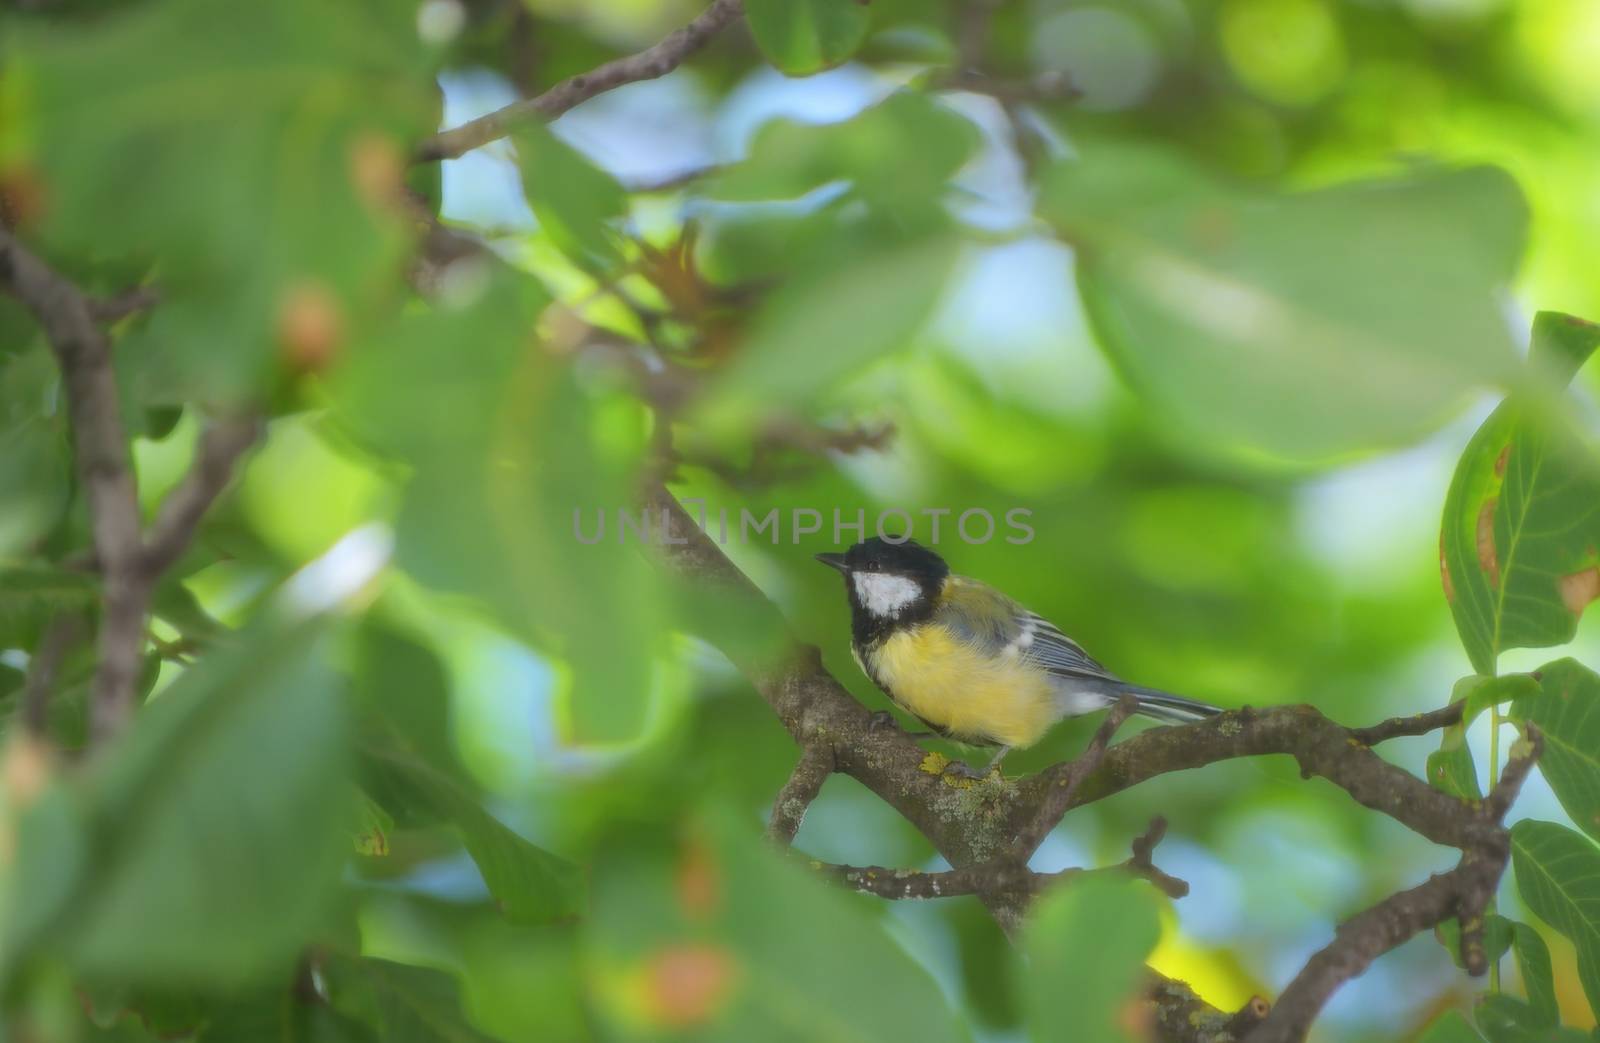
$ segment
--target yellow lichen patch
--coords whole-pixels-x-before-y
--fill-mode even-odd
[[[919,765],[919,770],[930,775],[943,775],[950,762],[948,758],[935,751],[929,751]]]
[[[1561,577],[1558,584],[1562,601],[1566,608],[1575,615],[1580,615],[1589,604],[1600,597],[1600,566],[1592,566],[1586,569]]]

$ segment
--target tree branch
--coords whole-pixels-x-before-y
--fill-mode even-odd
[[[254,444],[262,427],[256,418],[233,418],[215,422],[204,431],[199,440],[190,469],[180,484],[166,497],[150,530],[144,554],[145,576],[152,581],[173,565],[188,547],[203,516],[230,481],[239,457]]]
[[[1357,742],[1366,746],[1373,746],[1392,738],[1423,735],[1459,722],[1464,708],[1464,702],[1455,702],[1441,708],[1425,713],[1390,719],[1369,727],[1352,729],[1349,734]]]
[[[132,712],[142,663],[149,598],[156,580],[184,551],[206,509],[225,486],[239,455],[255,440],[257,427],[253,421],[230,420],[214,425],[201,437],[190,472],[163,505],[148,542],[142,536],[140,510],[109,342],[98,324],[114,312],[95,302],[24,247],[8,229],[0,225],[0,287],[17,298],[36,316],[61,369],[73,435],[78,478],[87,495],[93,535],[93,563],[103,579],[103,610],[99,628],[97,669],[91,687],[90,741],[100,744],[122,730]],[[143,297],[131,303],[145,306]]]
[[[1029,898],[1056,882],[1094,873],[1127,872],[1145,879],[1174,899],[1187,896],[1189,884],[1154,867],[1150,854],[1165,833],[1166,821],[1157,817],[1145,834],[1133,841],[1133,856],[1123,863],[1100,869],[1070,868],[1046,874],[1028,869],[1025,863],[1004,856],[977,866],[933,872],[812,862],[815,869],[858,891],[891,900],[926,899],[978,895],[992,898],[1010,896]]]
[[[1124,695],[1110,710],[1082,754],[1066,765],[1053,784],[1044,791],[1037,803],[1037,809],[1027,824],[1018,831],[1009,848],[1009,857],[1020,863],[1025,863],[1071,806],[1083,781],[1101,765],[1111,738],[1137,707],[1137,701],[1132,695]]]
[[[154,286],[144,286],[131,289],[108,298],[93,299],[89,301],[90,312],[97,321],[103,323],[111,323],[155,306],[160,300],[160,292]]]
[[[898,729],[872,729],[870,713],[827,671],[815,651],[795,648],[776,658],[733,646],[724,650],[754,685],[801,748],[831,748],[837,770],[853,776],[916,826],[953,867],[943,875],[840,866],[836,871],[883,891],[915,892],[972,888],[1007,930],[1014,930],[1028,894],[1002,887],[1018,867],[1004,857],[1019,837],[1033,835],[1043,807],[1068,811],[1158,776],[1240,757],[1286,755],[1295,758],[1303,775],[1326,778],[1364,806],[1388,815],[1430,840],[1463,851],[1462,866],[1362,914],[1287,989],[1269,1035],[1251,1039],[1298,1040],[1332,991],[1394,945],[1442,919],[1478,909],[1505,866],[1506,835],[1497,818],[1513,797],[1532,759],[1513,759],[1501,784],[1479,807],[1444,793],[1376,756],[1367,744],[1448,725],[1460,711],[1443,710],[1352,731],[1305,705],[1233,710],[1196,724],[1149,729],[1112,747],[1109,730],[1078,759],[1021,780],[960,780],[933,770],[923,749]],[[703,587],[713,586],[783,634],[783,618],[658,482],[649,484],[643,500],[670,523],[661,552],[668,565]],[[1164,1040],[1233,1043],[1274,1017],[1258,999],[1234,1014],[1213,1009],[1182,984],[1157,977],[1151,992]],[[1158,828],[1135,844],[1135,868],[1160,834]]]
[[[802,750],[801,756],[785,785],[781,788],[773,804],[768,830],[769,838],[786,847],[792,843],[801,826],[805,813],[834,769],[831,751],[821,747],[807,747]]]
[[[96,556],[104,583],[104,612],[100,628],[98,665],[92,688],[92,734],[100,739],[118,729],[131,711],[139,670],[149,586],[143,580],[139,506],[108,343],[86,296],[23,246],[10,231],[0,225],[0,285],[15,296],[37,317],[63,373],[78,473],[89,503]]]
[[[742,0],[715,0],[705,11],[679,30],[645,50],[605,63],[590,71],[559,82],[534,98],[522,99],[423,141],[416,151],[416,162],[427,162],[455,158],[475,148],[504,137],[519,125],[540,120],[551,120],[590,98],[627,83],[653,79],[666,75],[742,15]]]

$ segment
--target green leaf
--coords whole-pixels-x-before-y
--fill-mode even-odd
[[[1490,962],[1498,961],[1511,948],[1513,937],[1513,926],[1510,920],[1496,914],[1487,914],[1484,923],[1484,944],[1487,957]],[[1460,929],[1459,920],[1453,918],[1436,925],[1434,932],[1435,937],[1445,949],[1457,967],[1464,967],[1460,951]]]
[[[1060,1039],[1069,1030],[1074,1043],[1124,1043],[1129,1037],[1121,1027],[1123,1009],[1136,996],[1146,960],[1160,937],[1159,898],[1148,886],[1139,881],[1096,875],[1053,890],[1031,909],[1022,944],[1029,960],[1024,979],[1024,1004],[1034,1040]]]
[[[206,612],[192,592],[180,581],[169,578],[157,586],[152,598],[152,613],[179,632],[184,639],[200,646],[209,646],[232,635],[232,630]]]
[[[745,0],[745,15],[752,35],[763,53],[774,66],[787,75],[804,76],[838,65],[852,56],[865,38],[871,21],[870,8],[859,0]]]
[[[1591,835],[1600,839],[1600,677],[1573,659],[1567,658],[1546,665],[1540,670],[1539,695],[1516,704],[1513,715],[1539,727],[1545,744],[1537,764],[1572,820]]]
[[[410,229],[399,201],[407,147],[432,129],[431,71],[409,5],[366,0],[330,7],[308,0],[234,7],[201,0],[128,5],[90,20],[12,22],[0,63],[24,78],[26,126],[17,158],[38,168],[51,191],[40,229],[50,246],[86,257],[133,255],[160,265],[162,302],[118,347],[119,369],[139,402],[168,405],[187,397],[252,397],[278,368],[318,368],[353,315],[391,291]],[[118,170],[117,191],[106,190],[107,170]],[[72,125],[71,136],[48,130]]]
[[[379,1038],[370,1027],[329,1007],[316,998],[307,998],[285,988],[249,996],[220,1006],[211,1012],[206,1029],[197,1037],[204,1043],[378,1043]]]
[[[1504,326],[1499,295],[1514,273],[1522,245],[1525,209],[1513,180],[1495,169],[1421,173],[1405,179],[1355,184],[1285,196],[1221,184],[1167,152],[1091,141],[1079,159],[1058,163],[1047,175],[1042,209],[1076,248],[1079,286],[1099,342],[1162,418],[1240,453],[1311,462],[1408,441],[1432,428],[1475,387],[1511,378],[1516,360]]]
[[[879,900],[844,892],[769,847],[743,816],[727,812],[697,822],[677,851],[623,837],[608,856],[596,859],[595,903],[585,946],[585,973],[607,1038],[651,1041],[680,1036],[717,1043],[741,1043],[752,1040],[916,1040],[920,1043],[948,1043],[969,1038],[933,980],[882,927]]]
[[[1463,799],[1476,800],[1483,796],[1472,753],[1466,742],[1466,729],[1464,721],[1443,729],[1439,750],[1429,755],[1426,764],[1426,778],[1436,788]],[[1453,688],[1451,703],[1464,702],[1488,680],[1481,675],[1472,675],[1457,681]]]
[[[1572,640],[1583,608],[1600,593],[1600,462],[1545,401],[1518,394],[1505,400],[1474,434],[1459,460],[1445,503],[1441,533],[1441,564],[1446,595],[1469,660],[1480,674],[1493,674],[1498,655],[1507,648],[1552,646]],[[1600,342],[1600,327],[1546,311],[1535,319],[1533,338],[1535,371],[1567,373]],[[1540,367],[1539,359],[1559,360]]]
[[[1541,1021],[1540,1015],[1527,1004],[1510,996],[1495,993],[1482,996],[1478,1002],[1475,1012],[1476,1023],[1492,1043],[1585,1043],[1587,1038],[1584,1032]]]
[[[1600,1011],[1600,849],[1580,834],[1557,824],[1532,820],[1518,821],[1511,829],[1512,857],[1519,892],[1531,911],[1572,941],[1577,952],[1578,974],[1591,1007]]]
[[[378,959],[334,956],[321,967],[332,1005],[344,1014],[372,1027],[382,1043],[492,1043],[493,1038],[474,1028],[464,1016],[456,980],[439,971]]]
[[[1533,675],[1519,673],[1494,676],[1476,675],[1466,697],[1462,715],[1462,726],[1469,726],[1479,715],[1492,706],[1528,699],[1540,692],[1540,683]]]
[[[1532,1014],[1539,1024],[1554,1025],[1559,1022],[1559,1008],[1555,991],[1551,958],[1546,943],[1537,930],[1525,923],[1512,922],[1512,943],[1519,972]]]
[[[0,648],[36,649],[45,628],[56,613],[87,613],[98,605],[100,593],[97,577],[84,573],[41,566],[0,567]]]
[[[701,411],[700,421],[711,431],[729,432],[757,423],[775,408],[804,405],[836,382],[880,356],[905,347],[931,315],[959,255],[954,239],[938,237],[840,258],[801,276],[777,292],[756,317],[749,339],[725,375],[716,383]]]
[[[467,777],[454,746],[449,677],[435,651],[370,613],[354,634],[352,691],[363,712],[364,728],[384,735],[389,743],[416,756],[443,773],[459,779]]]
[[[544,123],[534,122],[517,129],[513,134],[525,196],[543,231],[580,266],[587,268],[608,268],[621,260],[610,224],[628,214],[628,198],[620,183],[554,134]]]
[[[363,750],[362,773],[368,793],[403,827],[444,821],[456,829],[500,909],[513,922],[529,924],[547,923],[580,915],[586,908],[586,886],[582,868],[527,841],[485,810],[476,795],[455,778],[413,754],[389,746],[370,744]]]
[[[569,365],[530,335],[546,298],[539,286],[506,269],[494,269],[474,299],[407,316],[356,351],[336,383],[337,402],[358,435],[405,460],[414,470],[396,522],[396,562],[429,587],[471,594],[493,609],[500,624],[568,667],[558,697],[565,733],[576,740],[614,742],[636,738],[645,723],[653,691],[659,689],[655,657],[667,648],[652,566],[640,548],[619,540],[614,530],[598,543],[578,540],[576,516],[592,520],[599,511],[615,522],[618,510],[636,510],[636,471],[647,435],[639,405],[615,390],[582,381]]]
[[[346,780],[346,713],[336,683],[318,656],[317,622],[263,626],[190,669],[139,715],[136,726],[97,764],[82,793],[94,825],[92,867],[63,926],[63,945],[82,974],[136,983],[232,986],[292,961],[320,928],[349,848],[349,806],[339,798]]]
[[[59,521],[70,499],[73,479],[68,427],[55,360],[43,343],[36,340],[29,348],[14,355],[0,355],[0,502],[7,506],[0,514],[0,555],[33,545]]]
[[[919,208],[937,206],[947,190],[949,179],[975,154],[981,134],[969,119],[923,94],[901,90],[849,120],[818,125],[778,118],[763,125],[754,137],[748,157],[711,179],[706,189],[713,198],[731,201],[794,200],[828,184],[848,181],[854,194],[879,211],[913,216]]]
[[[8,864],[0,863],[0,981],[5,981],[8,972],[65,909],[89,864],[89,829],[82,809],[64,785],[51,785],[25,808],[6,807],[4,813],[17,816],[13,841],[17,854]],[[10,757],[39,752],[37,746],[12,746]],[[0,806],[7,803],[0,794]]]
[[[1482,1038],[1461,1013],[1457,1011],[1450,1011],[1434,1021],[1422,1035],[1417,1039],[1416,1043],[1482,1043]]]

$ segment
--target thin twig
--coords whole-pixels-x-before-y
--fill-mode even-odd
[[[37,318],[54,352],[63,375],[80,480],[87,493],[96,556],[104,584],[104,611],[100,628],[98,665],[92,688],[91,732],[99,740],[119,730],[131,711],[138,676],[149,587],[143,575],[139,506],[109,345],[83,292],[27,250],[9,231],[0,226],[0,285],[20,299]]]
[[[171,567],[189,546],[201,519],[232,478],[237,460],[259,437],[261,426],[256,418],[233,418],[214,422],[200,436],[191,467],[180,484],[166,497],[149,532],[144,553],[144,567],[147,576],[153,579]]]
[[[23,727],[35,738],[44,739],[49,731],[49,701],[54,691],[60,667],[66,655],[82,637],[83,619],[75,613],[63,612],[55,615],[46,628],[29,662],[27,675],[21,698],[20,719]]]
[[[1165,836],[1167,823],[1164,817],[1157,816],[1151,822],[1145,833],[1132,841],[1132,855],[1124,867],[1129,871],[1144,877],[1170,897],[1175,899],[1185,897],[1190,889],[1188,882],[1164,872],[1153,863],[1153,851]]]
[[[704,178],[714,175],[725,169],[725,165],[712,163],[698,166],[689,167],[671,174],[651,179],[632,180],[625,183],[625,190],[631,194],[648,194],[672,191],[686,186]]]
[[[455,158],[475,148],[509,135],[519,125],[540,120],[551,120],[591,97],[628,83],[660,78],[670,72],[743,14],[742,0],[716,0],[690,23],[645,50],[606,63],[590,71],[559,82],[534,98],[520,100],[425,140],[416,151],[416,161],[425,162]]]
[[[787,781],[775,798],[768,827],[768,837],[786,848],[791,844],[800,828],[808,807],[816,797],[834,767],[831,749],[819,745],[806,747]]]
[[[1109,711],[1082,754],[1067,765],[1043,794],[1032,817],[1013,839],[1009,849],[1010,857],[1024,864],[1071,806],[1082,784],[1101,764],[1111,739],[1117,730],[1137,710],[1137,701],[1132,695],[1124,695]]]
[[[1463,922],[1462,958],[1469,974],[1481,975],[1488,969],[1481,928],[1484,910],[1496,890],[1509,856],[1509,836],[1498,822],[1523,784],[1541,748],[1536,730],[1531,730],[1529,750],[1508,762],[1504,775],[1473,821],[1473,835],[1456,867],[1408,890],[1397,893],[1339,926],[1334,941],[1314,955],[1284,990],[1263,1024],[1248,1037],[1250,1043],[1299,1043],[1326,1002],[1340,985],[1363,972],[1373,960],[1419,933],[1454,917]],[[1469,923],[1475,940],[1468,943]]]
[[[1422,735],[1460,722],[1464,702],[1455,702],[1441,708],[1424,713],[1389,719],[1376,725],[1350,730],[1351,738],[1365,746],[1372,746],[1392,738]]]
[[[108,298],[90,299],[89,306],[91,313],[98,322],[111,323],[153,307],[160,301],[160,294],[156,287],[146,286],[131,289]]]

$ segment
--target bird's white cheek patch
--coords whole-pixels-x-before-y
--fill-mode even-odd
[[[921,590],[916,581],[908,577],[879,573],[855,573],[852,577],[859,600],[869,613],[882,617],[895,617],[920,597]]]

